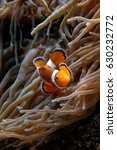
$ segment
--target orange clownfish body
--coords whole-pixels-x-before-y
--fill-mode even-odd
[[[63,50],[59,49],[55,49],[52,53],[50,60],[46,63],[44,59],[42,58],[44,57],[36,57],[33,61],[33,63],[36,67],[40,76],[44,81],[41,85],[43,92],[51,94],[54,93],[58,93],[56,94],[60,93],[61,89],[65,88],[66,87],[67,87],[70,82],[71,76],[71,72],[67,65],[64,62],[64,61],[66,57],[65,52]],[[58,69],[55,68],[58,66]]]

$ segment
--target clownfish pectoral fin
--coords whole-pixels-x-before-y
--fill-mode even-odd
[[[39,68],[45,65],[46,65],[45,59],[44,58],[39,56],[39,57],[34,58],[33,63],[37,69],[38,68]]]
[[[68,78],[72,78],[72,72],[69,68],[65,63],[61,63],[59,66],[59,70],[62,71],[63,71],[70,77]]]
[[[42,82],[41,84],[41,88],[42,92],[48,94],[52,94],[58,92],[58,89],[53,85],[47,82]]]
[[[56,66],[60,65],[59,64],[64,62],[67,56],[65,51],[61,48],[55,48],[52,52],[51,59],[50,57],[50,62],[51,62]],[[51,67],[52,67],[52,66],[51,65]]]

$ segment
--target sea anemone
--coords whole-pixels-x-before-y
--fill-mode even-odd
[[[100,59],[100,4],[99,0],[47,0],[49,1],[41,0],[2,0],[0,6],[0,81],[1,79],[0,88],[0,139],[3,141],[7,141],[7,145],[2,145],[1,150],[10,147],[16,147],[19,149],[26,144],[30,145],[30,148],[35,148],[48,138],[53,132],[83,118],[88,116],[93,110],[99,98],[100,88],[100,68],[99,70]],[[34,58],[38,56],[43,56],[48,61],[51,53],[54,48],[61,48],[65,50],[68,56],[65,61],[73,73],[73,77],[68,87],[62,90],[60,94],[45,94],[40,91],[41,79],[32,63]]]

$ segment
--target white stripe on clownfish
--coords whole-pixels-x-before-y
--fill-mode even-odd
[[[54,71],[51,76],[52,83],[58,88],[60,89],[62,88],[58,85],[57,85],[55,81],[56,75],[59,71],[60,70],[54,70]]]
[[[50,58],[47,63],[47,65],[53,68],[56,68],[56,66],[52,61]]]

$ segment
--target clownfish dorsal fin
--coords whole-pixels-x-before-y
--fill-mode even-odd
[[[48,94],[52,94],[58,92],[58,89],[53,85],[47,82],[42,82],[41,85],[41,89],[43,93]]]
[[[33,63],[37,69],[38,68],[39,68],[45,65],[46,65],[45,59],[44,58],[39,56],[39,57],[34,58]]]
[[[53,68],[57,68],[55,67],[59,65],[59,64],[64,62],[67,56],[65,51],[61,48],[55,48],[52,52],[50,59],[47,64],[51,67]]]
[[[64,63],[61,63],[59,66],[59,70],[62,71],[64,71],[69,77],[70,79],[72,76],[72,72],[68,66]]]

